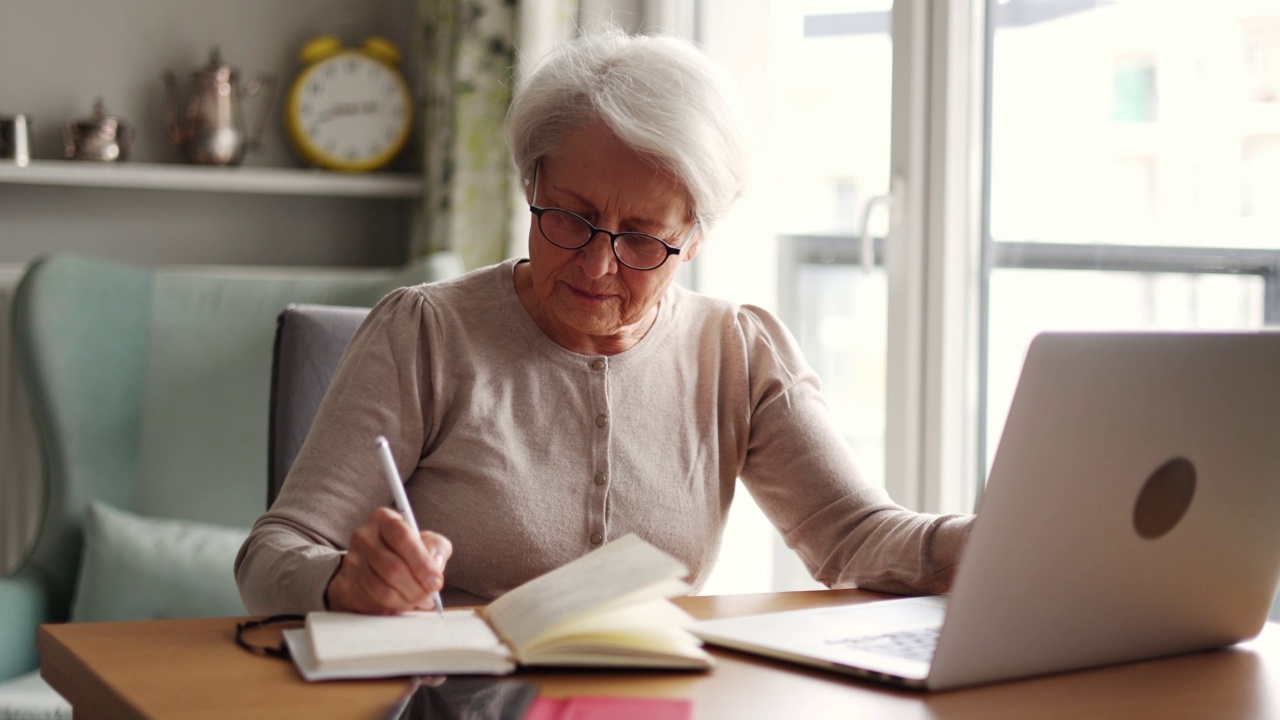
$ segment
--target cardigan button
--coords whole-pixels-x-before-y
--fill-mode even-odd
[[[590,537],[591,544],[596,545],[600,545],[603,539],[601,533],[593,533]]]
[[[603,485],[606,483],[607,477],[605,473],[601,472],[594,475],[594,481],[596,485]]]
[[[606,415],[598,415],[595,420],[595,425],[601,428],[605,427],[608,423],[608,419]]]
[[[591,367],[595,370],[599,371],[606,369],[606,360],[598,358],[591,363]]]

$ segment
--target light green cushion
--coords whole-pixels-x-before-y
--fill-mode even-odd
[[[113,621],[246,615],[234,578],[233,563],[239,548],[247,536],[249,530],[188,521],[145,517],[122,511],[100,502],[93,502],[86,519],[84,548],[71,615],[72,621]]]
[[[70,720],[73,716],[71,705],[41,678],[38,670],[0,683],[0,720]]]

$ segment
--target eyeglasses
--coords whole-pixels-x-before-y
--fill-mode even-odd
[[[531,203],[529,209],[536,218],[539,229],[544,238],[556,246],[568,250],[580,249],[589,244],[599,232],[609,237],[612,250],[618,262],[629,268],[641,271],[653,270],[659,267],[672,255],[679,255],[682,247],[687,244],[699,226],[696,222],[683,239],[677,246],[645,233],[633,232],[614,233],[595,226],[583,217],[565,209],[540,207]],[[536,202],[539,168],[535,168],[533,197]]]
[[[256,629],[285,624],[295,625],[300,628],[305,621],[305,616],[297,614],[280,614],[252,621],[240,622],[236,624],[235,643],[241,648],[254,654],[269,657],[273,657],[288,660],[292,658],[288,647],[281,638],[275,646],[256,643],[249,637]]]

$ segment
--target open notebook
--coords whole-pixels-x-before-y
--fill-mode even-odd
[[[694,620],[666,599],[687,593],[687,569],[681,562],[633,535],[628,535],[512,590],[480,611],[454,610],[439,616],[433,612],[383,616],[333,612],[310,612],[304,628],[284,632],[297,669],[308,680],[409,675],[507,674],[518,665],[700,669],[711,667],[712,660],[688,629]]]

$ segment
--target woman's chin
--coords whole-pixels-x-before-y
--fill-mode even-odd
[[[557,298],[555,314],[561,322],[577,331],[589,334],[609,334],[618,328],[617,297],[599,296],[590,296],[579,293],[571,293]]]

